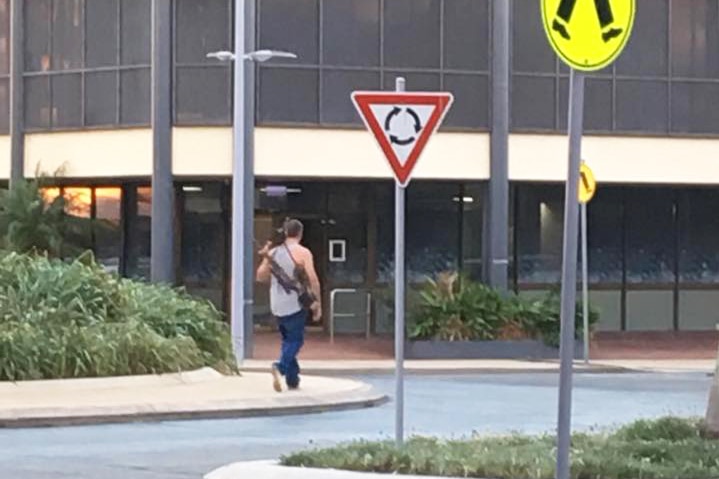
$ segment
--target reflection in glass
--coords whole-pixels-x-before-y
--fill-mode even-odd
[[[150,279],[151,223],[151,187],[129,187],[126,191],[128,196],[127,203],[127,254],[125,275],[129,277]]]
[[[719,209],[719,194],[712,190],[697,189],[685,191],[681,196],[679,204],[680,242],[679,274],[681,283],[697,283],[706,284],[719,282],[719,249],[716,244],[719,239],[719,217],[717,213]]]
[[[223,307],[224,278],[225,274],[225,256],[227,236],[224,214],[222,190],[222,184],[205,184],[201,186],[183,187],[184,206],[182,217],[182,239],[181,258],[183,282],[189,292],[210,299],[219,308]]]
[[[552,284],[559,281],[561,264],[564,209],[562,186],[528,185],[517,186],[516,192],[518,196],[516,202],[516,230],[518,261],[518,282],[528,284]]]
[[[626,191],[625,203],[627,235],[627,283],[660,284],[673,284],[675,279],[675,248],[674,195],[665,189],[655,188],[633,188]]]
[[[120,222],[122,189],[118,187],[95,188],[95,212],[96,218],[93,224],[94,240],[94,248],[96,259],[107,271],[118,273],[120,264],[121,248],[121,229]]]

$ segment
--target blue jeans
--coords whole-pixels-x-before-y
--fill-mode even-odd
[[[293,388],[298,387],[300,381],[299,377],[300,369],[297,359],[297,355],[304,343],[304,335],[307,311],[303,309],[296,313],[278,318],[280,332],[282,340],[280,360],[275,365],[279,371],[285,378],[286,383],[288,387]]]

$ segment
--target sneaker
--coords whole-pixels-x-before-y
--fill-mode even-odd
[[[555,18],[552,25],[552,29],[559,33],[565,40],[570,40],[571,38],[565,26],[557,20]]]
[[[607,31],[603,33],[602,34],[602,38],[605,43],[609,42],[610,40],[619,36],[620,36],[623,31],[623,29],[619,28],[612,28]]]
[[[272,367],[271,372],[273,379],[273,388],[277,393],[282,392],[281,378],[281,374],[279,370],[276,365],[273,364]]]

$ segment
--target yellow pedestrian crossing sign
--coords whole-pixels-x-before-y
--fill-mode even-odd
[[[572,68],[585,71],[599,70],[611,64],[619,55],[630,37],[635,15],[635,0],[541,0],[542,17],[544,28],[550,44],[559,57]]]
[[[597,188],[595,178],[592,171],[586,163],[582,161],[580,169],[580,177],[578,193],[578,198],[580,203],[588,203],[593,197]]]

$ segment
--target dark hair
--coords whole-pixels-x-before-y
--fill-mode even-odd
[[[297,238],[302,234],[304,229],[303,225],[299,220],[295,219],[288,219],[284,225],[284,230],[287,237],[292,238]]]

